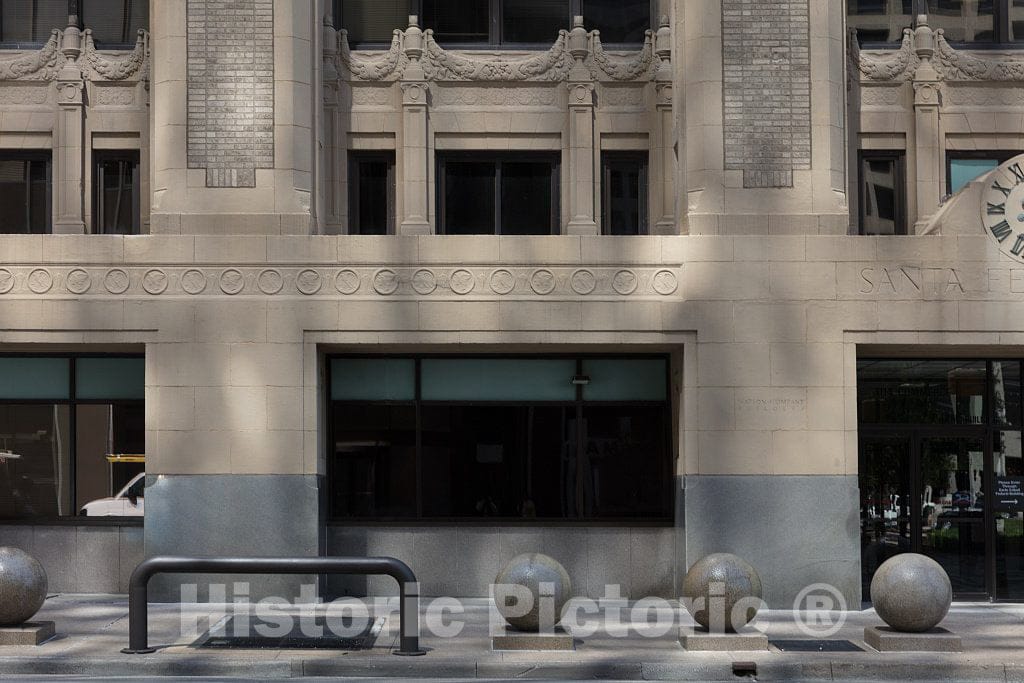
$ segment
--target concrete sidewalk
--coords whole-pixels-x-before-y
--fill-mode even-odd
[[[149,645],[160,648],[151,655],[121,655],[128,638],[127,598],[121,595],[52,595],[36,619],[56,621],[57,637],[37,647],[0,647],[0,675],[159,676],[225,676],[251,678],[285,678],[305,676],[579,679],[660,680],[735,680],[733,662],[755,662],[758,680],[875,680],[1024,681],[1024,605],[956,603],[943,626],[963,637],[964,652],[956,654],[919,653],[881,654],[863,644],[863,626],[881,624],[872,610],[849,612],[844,627],[828,640],[849,640],[862,650],[849,652],[792,652],[788,651],[689,653],[678,644],[678,627],[658,636],[658,620],[680,619],[679,610],[653,611],[639,626],[602,614],[599,631],[578,641],[574,652],[494,652],[490,646],[488,601],[463,599],[465,627],[457,637],[439,638],[424,627],[421,644],[431,650],[425,657],[393,657],[389,651],[397,645],[398,616],[396,611],[385,622],[373,648],[365,651],[197,649],[194,636],[182,636],[181,617],[220,620],[224,606],[151,604]],[[810,640],[797,626],[791,611],[762,612],[757,623],[773,640]],[[685,629],[693,624],[687,616],[681,620]],[[424,611],[431,600],[423,599]]]

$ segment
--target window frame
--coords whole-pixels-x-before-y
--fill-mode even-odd
[[[2,26],[2,17],[0,17],[0,50],[35,50],[41,48],[49,40],[49,31],[45,40],[39,41],[10,41],[2,40],[3,33]],[[87,27],[81,0],[66,0],[68,10],[62,14],[66,17],[61,25],[52,27],[51,29],[64,30],[67,26],[67,17],[73,15],[79,16],[78,28],[83,29]],[[126,36],[130,39],[126,42],[108,43],[97,40],[97,47],[102,50],[131,50],[135,48],[137,40],[132,36]],[[131,9],[145,6],[148,14],[147,0],[122,0],[122,2],[130,3]],[[34,14],[36,14],[38,5],[47,0],[31,0]],[[148,16],[145,30],[149,31]]]
[[[952,163],[957,160],[986,159],[995,159],[999,165],[1018,155],[1024,153],[1024,150],[1015,151],[1013,150],[946,150],[945,155],[945,194],[950,196],[953,192],[952,187]]]
[[[135,48],[137,42],[136,35],[126,35],[127,40],[123,42],[104,42],[99,40],[94,36],[98,49],[103,50],[131,50]],[[144,7],[147,14],[145,30],[149,31],[149,21],[147,0],[120,0],[129,6],[129,24],[123,27],[123,32],[129,31],[130,27],[130,23],[131,11]],[[79,19],[79,29],[92,28],[87,25],[87,16],[83,0],[71,0],[71,3],[77,4],[78,11],[73,13],[78,15]]]
[[[0,398],[0,405],[65,405],[69,407],[69,434],[76,436],[69,439],[68,447],[69,467],[68,477],[71,482],[77,482],[77,405],[113,405],[145,408],[145,399],[77,399],[77,360],[85,358],[132,359],[145,359],[145,353],[117,352],[43,353],[20,352],[0,353],[0,358],[56,358],[69,360],[68,399],[10,399]],[[77,485],[72,485],[71,490],[71,509],[75,511],[74,515],[12,519],[0,518],[0,526],[43,526],[78,525],[101,526],[128,526],[143,527],[145,518],[128,516],[94,517],[78,515],[82,503],[77,500]]]
[[[28,232],[6,232],[0,229],[0,234],[28,235],[41,234],[53,234],[53,163],[51,150],[33,150],[29,149],[17,150],[0,150],[0,161],[17,161],[40,162],[44,163],[46,182],[45,212],[41,232],[33,232],[31,224],[31,212],[26,210],[30,225]],[[30,205],[30,201],[26,196],[26,203]]]
[[[630,162],[636,162],[640,163],[639,174],[639,222],[637,236],[650,235],[650,221],[649,202],[650,188],[649,153],[645,150],[632,150],[628,151],[610,150],[603,150],[601,154],[601,235],[611,235],[609,222],[612,211],[612,199],[610,195],[610,175],[615,165]]]
[[[449,354],[437,353],[415,354],[403,353],[369,354],[328,353],[324,357],[325,378],[323,387],[328,416],[325,432],[326,479],[325,514],[327,524],[352,524],[370,526],[492,526],[499,524],[507,526],[560,527],[575,526],[598,527],[669,527],[674,525],[676,444],[673,435],[672,411],[677,402],[672,393],[672,357],[668,352],[649,353],[619,353],[597,354],[590,353],[520,354]],[[660,407],[665,411],[663,439],[666,447],[661,464],[666,510],[665,517],[589,518],[577,515],[563,518],[543,517],[425,517],[423,511],[422,407],[427,406],[458,406],[513,406],[574,407],[576,411],[577,453],[586,447],[582,415],[585,407],[622,406]],[[575,359],[577,374],[582,374],[584,361],[592,359],[643,360],[662,359],[666,364],[664,401],[622,400],[607,401],[583,400],[583,385],[575,385],[575,399],[567,401],[463,400],[422,400],[421,362],[427,359],[558,360]],[[333,409],[335,405],[413,406],[415,410],[416,474],[416,516],[338,516],[333,508],[333,487],[335,479]],[[413,400],[335,400],[331,398],[332,376],[333,359],[415,359],[415,391]]]
[[[487,0],[489,4],[489,16],[488,25],[489,39],[485,42],[465,42],[453,43],[444,41],[443,46],[447,49],[471,49],[492,48],[526,50],[548,50],[554,41],[548,43],[508,42],[503,40],[502,31],[503,21],[502,0]],[[573,16],[581,16],[584,0],[568,0],[569,10],[564,29],[568,31],[572,28]],[[363,42],[357,41],[349,44],[354,49],[383,49],[389,46],[391,42],[367,41]],[[409,0],[407,15],[417,16],[422,28],[423,22],[423,0]],[[344,2],[353,0],[333,0],[334,28],[346,28],[341,26]],[[658,0],[649,0],[649,30],[656,30],[659,10]],[[616,43],[602,42],[605,47],[612,49],[635,48],[643,44],[643,41],[628,43]],[[406,25],[394,27],[405,30]]]
[[[361,192],[359,166],[365,162],[383,162],[388,165],[387,178],[387,223],[384,234],[393,236],[396,232],[397,216],[396,201],[396,154],[394,150],[367,151],[357,150],[349,150],[348,155],[348,234],[357,235],[379,235],[380,233],[362,232],[359,218],[360,196]]]
[[[141,210],[141,190],[140,185],[141,175],[140,150],[93,150],[92,207],[92,234],[100,234],[115,235],[119,234],[134,235],[141,234],[142,223]],[[102,221],[105,211],[103,198],[104,188],[102,181],[102,163],[111,161],[128,162],[132,164],[132,231],[127,233],[108,232],[102,229]]]
[[[1024,40],[1024,36],[1015,41],[1010,39],[1011,27],[1009,18],[1012,0],[993,0],[993,22],[995,39],[991,41],[966,42],[962,41],[949,41],[952,46],[959,49],[982,50],[1019,49]],[[901,41],[862,41],[858,40],[860,49],[873,50],[890,50],[899,48]],[[913,0],[912,15],[906,28],[914,29],[915,17],[927,12],[927,0]],[[846,19],[848,25],[851,16],[859,16],[847,14]]]
[[[550,230],[545,233],[532,233],[528,236],[556,235],[561,233],[561,154],[557,152],[533,152],[456,151],[448,152],[436,152],[436,186],[435,197],[437,234],[444,235],[460,233],[448,233],[446,229],[446,164],[452,161],[460,162],[491,163],[495,165],[494,195],[494,231],[490,233],[469,233],[473,235],[488,235],[501,236],[507,234],[502,232],[502,179],[501,168],[504,163],[527,162],[548,162],[551,166],[551,194],[552,200]]]
[[[865,162],[870,159],[887,160],[895,161],[895,169],[896,175],[894,193],[896,220],[895,236],[909,235],[907,199],[906,151],[901,149],[897,150],[888,149],[884,150],[860,149],[858,153],[857,179],[858,185],[858,235],[872,235],[877,233],[865,233],[866,206],[864,168]]]

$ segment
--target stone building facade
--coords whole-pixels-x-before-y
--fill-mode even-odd
[[[1020,478],[1020,362],[1024,358],[1018,182],[1011,158],[1024,151],[1024,57],[1009,44],[987,49],[946,39],[925,14],[908,17],[901,43],[859,44],[843,4],[828,0],[656,0],[639,42],[617,43],[590,29],[586,3],[566,2],[566,21],[545,45],[462,45],[429,28],[437,3],[417,2],[385,41],[357,41],[344,4],[282,0],[154,0],[135,49],[100,49],[76,16],[40,47],[14,46],[0,54],[0,150],[47,152],[50,219],[42,229],[13,227],[0,236],[0,406],[0,466],[7,488],[0,542],[26,546],[44,561],[55,590],[122,592],[133,564],[146,555],[392,555],[411,564],[428,595],[481,596],[503,563],[521,551],[546,551],[567,565],[576,593],[600,597],[612,583],[627,597],[676,596],[686,567],[709,552],[737,552],[759,569],[770,606],[788,606],[806,585],[828,582],[856,607],[866,573],[886,554],[917,549],[941,557],[961,595],[1023,598],[1021,512],[1000,504],[995,493]],[[112,230],[97,163],[107,151],[137,152],[137,225]],[[113,518],[82,517],[80,507],[117,489],[144,466],[145,484]],[[386,593],[386,582],[338,580],[320,586],[326,594]],[[255,592],[297,595],[297,579],[256,580]],[[136,388],[118,361],[145,363]],[[978,167],[953,196],[949,181]],[[58,376],[49,394],[39,376]]]

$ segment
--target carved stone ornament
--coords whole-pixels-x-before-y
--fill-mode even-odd
[[[860,51],[856,31],[851,30],[850,34],[849,51],[851,63],[856,66],[863,81],[907,81],[911,79],[920,61],[914,49],[913,31],[908,28],[904,30],[901,45],[897,50],[873,51]]]
[[[68,61],[61,49],[63,33],[55,28],[46,44],[39,50],[20,54],[15,58],[0,61],[0,80],[30,80],[51,81],[56,79],[58,73]]]
[[[1018,262],[1024,262],[1024,155],[1020,155],[1000,165],[986,177],[980,208],[980,217],[982,226],[986,233],[997,242],[1001,252]]]
[[[131,52],[117,56],[97,51],[91,29],[85,29],[84,34],[84,49],[82,55],[82,61],[86,78],[92,81],[148,80],[150,54],[148,33],[144,30],[139,29],[135,47]]]
[[[514,58],[472,54],[446,50],[437,43],[431,30],[421,32],[414,26],[407,31],[395,29],[390,47],[384,52],[351,52],[346,30],[339,31],[339,49],[325,51],[325,59],[336,60],[335,68],[341,78],[354,81],[396,81],[406,77],[405,71],[413,63],[422,67],[423,74],[428,81],[531,82],[558,82],[566,80],[575,62],[568,45],[569,32],[563,29],[550,49],[540,54]],[[654,32],[648,30],[643,47],[639,51],[616,55],[606,51],[596,30],[588,34],[589,47],[584,65],[591,78],[596,81],[644,81],[652,79],[659,62],[655,55]],[[407,34],[415,30],[417,43],[422,41],[422,53],[407,46]]]

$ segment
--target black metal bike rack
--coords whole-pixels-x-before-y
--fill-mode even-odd
[[[400,590],[400,647],[392,654],[408,656],[424,655],[426,651],[419,647],[419,585],[411,568],[400,560],[389,557],[308,557],[200,558],[160,556],[143,560],[131,574],[129,589],[129,647],[120,650],[126,654],[144,654],[156,651],[148,645],[148,582],[154,575],[164,573],[301,574],[345,574],[390,576],[398,582]]]

